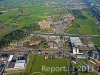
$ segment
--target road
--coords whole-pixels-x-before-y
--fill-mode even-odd
[[[52,33],[48,33],[36,32],[30,32],[28,33],[27,31],[27,35],[28,34],[41,35],[56,36],[64,36],[77,37],[85,37],[96,38],[100,38],[100,35],[86,35],[74,34],[70,34],[64,33],[60,34]]]
[[[57,49],[46,49],[42,48],[40,49],[36,49],[24,48],[26,49],[22,49],[10,50],[0,50],[0,53],[8,54],[17,53],[23,53],[34,52],[38,52],[40,50],[46,52],[44,51],[49,52],[59,52],[59,50]],[[68,48],[69,49],[62,49],[67,51],[68,50],[72,50]]]
[[[57,54],[55,53],[60,52],[68,58],[66,59],[72,60],[70,61],[74,61],[82,66],[82,65],[85,66],[90,66],[91,68],[91,65],[89,64],[84,63],[78,60],[73,54],[69,53],[67,49],[60,48],[58,49],[42,49],[41,50],[42,54],[48,53],[51,54]],[[16,53],[20,54],[25,53],[23,54],[27,53],[31,53],[30,52],[34,54],[39,54],[39,50],[41,49],[34,49],[25,48],[27,49],[19,50],[20,49],[12,50],[6,50],[0,51],[0,53],[9,54],[16,54]],[[94,71],[99,74],[95,69]]]

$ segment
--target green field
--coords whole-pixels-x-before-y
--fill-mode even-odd
[[[73,26],[68,30],[67,31],[68,33],[75,34],[83,34],[96,35],[96,34],[100,35],[100,31],[97,27],[97,23],[96,25],[97,20],[93,17],[88,14],[88,12],[84,11],[81,13],[88,19],[83,20],[85,19],[82,19],[76,18],[74,22],[73,21]],[[76,26],[79,25],[79,27]]]
[[[14,29],[16,30],[19,29],[25,30],[25,28],[28,29],[28,28],[26,28],[31,26],[31,30],[29,28],[30,31],[33,30],[33,31],[38,30],[40,29],[35,29],[36,25],[39,26],[38,23],[38,22],[48,18],[48,16],[50,16],[61,13],[66,13],[64,12],[58,12],[54,11],[55,8],[59,8],[60,6],[60,8],[64,8],[64,5],[62,4],[58,5],[60,4],[56,4],[50,3],[47,5],[46,6],[46,1],[44,0],[20,0],[22,1],[16,0],[9,0],[3,1],[4,0],[0,1],[0,22],[4,24],[4,25]],[[5,32],[6,35],[8,33],[3,29],[1,30],[0,31],[1,31],[0,36],[3,36]],[[59,1],[59,2],[63,2],[67,0],[60,1],[60,0]],[[58,2],[58,0],[53,1],[56,2]],[[1,12],[1,11],[6,11],[2,13]],[[61,10],[63,11],[65,9]]]
[[[70,63],[71,62],[75,68],[75,66],[78,66],[78,64],[75,64],[73,63],[69,60],[65,58],[59,59],[61,58],[57,59],[44,59],[44,56],[40,55],[35,55],[37,56],[33,55],[30,55],[30,59],[26,68],[25,72],[18,73],[14,74],[7,74],[10,75],[31,75],[33,73],[38,72],[44,73],[46,75],[68,75],[68,73],[66,72],[61,72],[63,71],[59,72],[52,72],[54,73],[48,72],[43,72],[45,71],[42,72],[42,66],[53,67],[62,67],[63,66],[68,67],[68,66]],[[81,73],[81,75],[96,75],[96,73],[92,72],[90,73]]]
[[[5,1],[1,1],[0,4],[0,11],[5,10],[3,11],[7,11],[5,12],[0,14],[0,22],[4,24],[9,27],[13,28],[14,29],[24,29],[22,28],[32,26],[34,27],[37,22],[38,25],[38,22],[48,18],[48,16],[53,15],[51,14],[55,14],[57,13],[51,11],[57,6],[51,5],[50,4],[47,8],[45,5],[45,1],[43,0],[38,1],[28,0],[20,0],[22,1],[16,0],[17,1],[11,0],[7,0]],[[2,36],[7,33],[8,30],[6,29],[7,30],[3,29],[0,29],[0,36]]]
[[[1,15],[0,16],[0,21],[7,25],[13,27],[11,28],[19,29],[23,27],[33,25],[31,24],[35,23],[39,21],[47,18],[47,15],[45,15],[45,11],[46,12],[44,7],[42,6],[35,5],[29,4],[31,5],[27,5],[22,8],[19,8],[19,10],[17,9],[13,10],[11,9],[9,10],[5,13]],[[22,10],[24,11],[21,11]]]
[[[92,40],[95,45],[100,46],[100,38],[93,38]]]
[[[6,12],[0,15],[0,22],[1,22],[13,28],[18,29],[28,26],[33,25],[33,23],[37,23],[42,20],[49,18],[47,17],[55,14],[58,14],[59,12],[52,11],[54,10],[54,8],[62,7],[64,5],[60,4],[62,5],[56,4],[52,4],[46,5],[44,0],[39,1],[35,2],[37,1],[27,0],[23,1],[25,0],[20,1],[22,2],[15,0],[17,1],[12,1],[6,0],[9,2],[7,3],[3,3],[6,5],[2,5],[1,8],[2,9],[6,9]]]

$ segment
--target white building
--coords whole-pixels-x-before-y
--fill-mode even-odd
[[[79,37],[70,37],[70,40],[73,45],[72,47],[73,51],[73,55],[74,53],[77,57],[78,58],[86,58],[86,56],[82,53],[79,52],[79,50],[78,46],[83,46],[83,45]]]
[[[16,69],[25,69],[25,67],[26,61],[24,60],[17,60],[14,67]]]
[[[8,61],[8,62],[12,61],[13,55],[10,55]]]
[[[73,54],[78,54],[79,53],[79,49],[74,47],[73,48]]]
[[[81,46],[82,46],[82,43],[79,37],[70,37],[71,44],[72,43],[76,46],[74,47]]]

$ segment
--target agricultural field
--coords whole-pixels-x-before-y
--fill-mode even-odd
[[[1,22],[13,28],[18,29],[32,25],[34,24],[32,23],[36,23],[40,21],[49,18],[47,17],[53,15],[51,14],[55,15],[53,14],[58,14],[58,12],[56,12],[55,13],[54,8],[62,7],[63,6],[61,3],[60,7],[58,4],[51,4],[53,3],[48,4],[45,2],[43,1],[45,0],[39,1],[25,0],[25,3],[24,0],[22,0],[22,2],[15,0],[17,1],[10,1],[8,0],[8,3],[4,3],[5,5],[6,6],[2,5],[1,8],[2,9],[3,9],[7,12],[4,12],[4,13],[0,15],[0,22]],[[4,2],[0,3],[3,4],[3,3]]]
[[[16,0],[9,0],[3,1],[5,0],[0,0],[0,23],[2,23],[7,26],[15,30],[18,29],[26,30],[25,29],[25,28],[29,30],[30,31],[33,30],[33,31],[38,30],[40,29],[37,29],[38,25],[38,22],[44,20],[48,18],[48,16],[51,16],[55,14],[57,14],[60,12],[55,12],[54,9],[60,7],[64,6],[61,4],[59,7],[58,4],[53,4],[51,3],[47,5],[45,1],[43,0],[37,0],[39,1],[35,0],[20,0],[22,1]],[[0,36],[3,36],[5,32],[6,35],[7,34],[6,30],[7,31],[11,32],[8,30],[10,29],[0,29],[1,33],[0,31]],[[30,30],[30,26],[31,26],[31,30]]]
[[[16,0],[17,1],[13,0],[0,0],[0,23],[2,23],[5,27],[9,28],[5,30],[9,30],[9,32],[13,32],[15,30],[21,30],[25,32],[38,31],[40,31],[40,27],[38,23],[39,22],[44,20],[48,20],[46,19],[50,16],[54,16],[54,15],[62,13],[63,9],[64,11],[64,7],[63,3],[59,5],[60,0],[57,4],[57,1],[55,0],[54,2],[50,1],[51,2],[47,2],[44,0],[20,0],[22,1]],[[57,9],[59,8],[62,8],[62,10],[58,12],[53,10]],[[0,34],[1,36],[4,30],[2,30],[2,33]],[[67,11],[63,12],[63,13],[67,13],[65,12]],[[7,34],[6,31],[5,34]],[[3,35],[2,39],[4,37]],[[63,2],[62,0],[61,2]],[[10,31],[9,29],[10,27]]]
[[[43,67],[41,66],[54,67],[60,67],[64,66],[68,67],[68,66],[71,62],[71,61],[65,58],[59,59],[44,59],[44,56],[40,55],[30,55],[29,59],[30,59],[26,68],[25,72],[22,72],[14,74],[7,74],[10,75],[29,75],[33,74],[34,75],[33,73],[38,72],[43,74],[44,75],[63,75],[61,74],[66,75],[69,73],[65,72],[52,72],[54,73],[48,72],[42,72],[41,68]],[[90,73],[81,73],[81,75],[97,75],[97,74],[93,72],[88,72]],[[72,64],[74,67],[79,65],[73,63]],[[42,74],[37,74],[40,75]],[[40,63],[40,61],[41,61],[41,62]],[[62,65],[62,63],[63,63],[63,64]]]
[[[30,5],[27,6],[26,4],[26,6],[22,8],[18,8],[17,10],[17,8],[13,10],[13,9],[8,10],[7,12],[1,15],[0,16],[0,21],[9,26],[16,29],[19,29],[23,27],[33,25],[31,24],[35,23],[39,21],[47,18],[47,15],[45,15],[45,11],[46,12],[44,7],[36,5],[34,5],[30,4]]]
[[[100,29],[97,28],[98,25],[96,24],[97,22],[97,20],[93,17],[90,15],[89,14],[87,11],[83,11],[82,14],[83,15],[87,18],[86,19],[82,19],[76,18],[74,22],[73,21],[73,26],[67,30],[68,33],[75,34],[75,33],[78,34],[83,34],[96,35],[96,34],[100,35]]]

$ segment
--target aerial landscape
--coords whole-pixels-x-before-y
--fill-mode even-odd
[[[0,0],[0,75],[100,75],[100,0]]]

